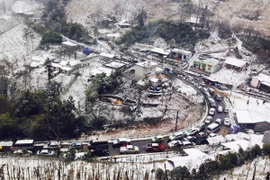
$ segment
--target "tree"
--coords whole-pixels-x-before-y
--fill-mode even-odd
[[[206,161],[205,166],[204,164],[206,172],[210,173],[211,172],[216,171],[219,167],[218,162],[216,161],[208,160],[210,161]]]
[[[143,8],[137,16],[138,24],[141,28],[142,27],[145,25],[145,21],[147,17],[147,13]]]
[[[7,97],[8,96],[8,92],[10,81],[6,76],[1,75],[0,78],[0,95],[3,95]]]
[[[0,114],[7,112],[9,109],[9,104],[8,100],[6,96],[0,94]]]
[[[56,32],[52,30],[48,30],[48,31],[44,33],[42,37],[40,45],[41,43],[41,45],[50,44],[58,44],[62,43],[63,40],[61,34]]]
[[[0,114],[0,138],[3,139],[10,137],[12,137],[14,132],[15,132],[17,128],[16,125],[14,118],[13,120],[9,112],[5,112],[7,113]]]
[[[186,166],[180,167],[182,166],[180,166],[175,168],[171,171],[170,176],[171,174],[171,180],[177,180],[184,179],[188,177],[189,177],[190,174]]]
[[[253,148],[252,146],[251,153],[252,157],[254,157],[254,158],[261,155],[262,151],[259,145],[257,143]]]
[[[76,150],[75,148],[71,148],[68,152],[65,158],[65,161],[70,162],[75,160],[76,154],[75,156]]]
[[[238,154],[229,152],[228,155],[225,155],[230,159],[230,163],[235,166],[239,164],[238,157],[237,159],[237,155]]]
[[[155,173],[156,177],[157,180],[164,180],[165,176],[165,172],[160,168],[158,168]]]
[[[231,37],[232,33],[231,27],[229,22],[218,22],[216,25],[218,29],[218,33],[219,37],[221,37],[223,39],[227,39]]]
[[[269,156],[270,154],[270,144],[263,144],[263,149],[262,149],[264,153],[264,154]]]
[[[220,162],[219,169],[222,170],[226,170],[231,168],[231,161],[229,157],[227,156],[222,156],[224,157],[220,157]]]
[[[61,94],[62,90],[62,83],[60,82],[52,81],[48,83],[47,82],[46,91],[46,92],[49,97],[53,97],[53,98],[57,97]]]

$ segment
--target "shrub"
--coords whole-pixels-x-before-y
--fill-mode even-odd
[[[226,170],[231,168],[231,161],[230,157],[226,156],[222,156],[224,157],[220,157],[220,162],[219,169],[222,170]]]
[[[165,172],[160,168],[158,168],[155,173],[156,177],[157,180],[161,180],[165,179]]]
[[[253,148],[252,146],[251,153],[252,157],[254,158],[261,155],[262,153],[262,151],[259,145],[257,143]]]
[[[265,144],[264,143],[263,148],[262,150],[264,154],[269,156],[270,154],[270,144]]]
[[[61,44],[63,40],[61,34],[53,31],[52,30],[48,30],[50,31],[45,32],[42,37],[41,41],[41,45],[48,44]]]

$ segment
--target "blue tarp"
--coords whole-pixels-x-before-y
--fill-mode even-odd
[[[230,134],[235,134],[242,128],[238,125],[236,125],[232,128],[230,128]]]
[[[83,48],[83,54],[89,55],[91,52],[89,48],[88,47],[84,47],[86,48]]]

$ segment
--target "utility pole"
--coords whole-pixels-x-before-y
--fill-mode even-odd
[[[177,110],[177,112],[175,122],[175,131],[177,131],[177,127],[178,119],[179,110]]]

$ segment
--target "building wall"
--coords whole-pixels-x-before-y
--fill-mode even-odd
[[[222,64],[216,64],[218,65],[214,66],[211,73],[217,72],[218,71],[222,68]]]
[[[260,123],[256,123],[254,129],[255,132],[263,132],[269,130],[270,130],[270,123],[266,122],[262,122]]]
[[[184,54],[177,52],[171,51],[169,55],[169,57],[174,59],[186,61],[190,61],[188,60],[190,59],[192,55]]]
[[[135,66],[135,80],[137,80],[141,79],[145,77],[145,75],[150,74],[152,74],[156,73],[156,67],[157,67],[156,65],[144,67],[136,65]]]
[[[251,86],[257,88],[259,87],[259,79],[257,77],[253,77],[250,83]]]
[[[270,131],[266,131],[264,134],[264,136],[262,142],[266,144],[270,144]]]
[[[135,80],[138,80],[144,77],[144,68],[140,66],[135,65]]]

